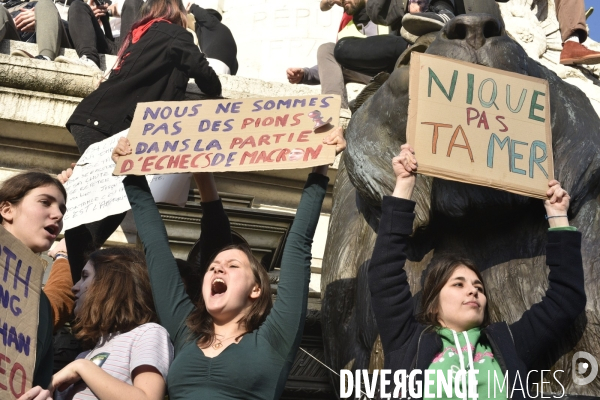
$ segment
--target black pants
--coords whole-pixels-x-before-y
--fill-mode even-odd
[[[399,57],[406,49],[408,44],[402,37],[393,35],[378,35],[364,38],[350,37],[343,38],[338,41],[335,47],[334,54],[336,61],[345,68],[365,74],[370,76],[374,76],[381,72],[392,72]]]
[[[101,28],[90,7],[82,1],[76,0],[71,5],[68,12],[68,23],[72,41],[79,57],[84,55],[98,65],[100,64],[99,53],[116,55],[119,48],[119,43],[114,40],[107,17],[103,19],[104,32]]]
[[[73,282],[77,282],[80,278],[81,272],[87,261],[89,254],[99,249],[118,227],[124,219],[126,213],[123,213],[115,215],[109,216],[99,221],[79,226],[65,231],[65,236],[70,265],[72,274]],[[74,125],[70,125],[69,129],[74,138],[79,150],[82,155],[90,145],[106,139],[108,136],[100,132],[86,126]]]

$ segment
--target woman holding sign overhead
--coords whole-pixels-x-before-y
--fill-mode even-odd
[[[523,314],[519,320],[509,325],[505,322],[491,323],[487,305],[487,290],[482,276],[472,261],[451,256],[441,256],[437,262],[428,268],[421,293],[420,312],[414,315],[414,304],[404,267],[407,257],[405,250],[413,228],[415,202],[410,200],[415,183],[417,161],[410,145],[404,144],[401,153],[391,162],[397,179],[392,196],[384,196],[378,236],[369,267],[368,276],[372,299],[372,306],[377,322],[385,355],[385,367],[396,371],[403,370],[407,375],[413,370],[424,371],[417,380],[424,385],[430,378],[424,379],[425,372],[442,373],[447,381],[450,372],[465,378],[451,388],[453,394],[468,390],[470,398],[477,394],[482,398],[530,398],[523,393],[528,384],[519,383],[531,370],[539,369],[548,350],[559,343],[576,319],[584,310],[586,302],[580,246],[581,235],[568,221],[569,194],[554,180],[550,181],[544,204],[550,226],[545,260],[550,268],[549,287],[543,299]],[[441,387],[434,387],[440,380],[433,377],[434,385],[423,389],[423,398],[427,398],[426,393],[440,393]],[[503,382],[505,375],[508,383],[503,390],[493,382]]]
[[[298,348],[305,321],[311,260],[311,245],[328,183],[327,166],[317,167],[307,180],[297,212],[286,242],[282,260],[277,300],[272,308],[269,276],[247,246],[233,245],[226,247],[213,257],[203,278],[200,299],[194,304],[186,293],[169,246],[168,237],[161,218],[144,177],[128,176],[124,183],[147,259],[152,287],[161,324],[166,327],[175,346],[175,358],[168,375],[168,388],[170,399],[277,399],[281,394]],[[346,146],[340,129],[336,129],[323,141],[342,151]],[[128,142],[123,138],[113,153],[115,158],[132,152]]]
[[[67,127],[73,136],[81,154],[91,145],[124,130],[129,128],[138,102],[175,101],[184,99],[189,79],[193,78],[200,89],[208,96],[215,97],[221,95],[221,83],[194,41],[192,36],[186,29],[187,25],[186,12],[181,0],[147,0],[140,10],[140,18],[133,26],[123,43],[118,55],[118,59],[107,80],[101,83],[97,89],[81,101],[67,123]],[[75,280],[78,280],[78,273],[85,263],[84,252],[88,253],[99,248],[114,231],[123,220],[124,214],[119,214],[91,224],[66,232],[67,243]]]

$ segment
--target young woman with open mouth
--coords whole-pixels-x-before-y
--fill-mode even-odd
[[[62,184],[54,177],[42,172],[28,171],[14,176],[5,181],[0,190],[0,222],[3,228],[19,240],[34,253],[40,253],[49,249],[62,229],[62,223],[63,216],[66,211],[66,192]],[[53,313],[50,303],[43,290],[40,294],[39,320],[36,349],[36,360],[33,379],[33,384],[46,387],[51,383],[53,362]]]
[[[269,278],[265,270],[246,246],[232,245],[221,250],[211,261],[203,279],[201,297],[194,305],[186,293],[170,248],[165,228],[144,177],[128,176],[124,183],[147,259],[152,287],[161,324],[167,328],[175,346],[175,358],[168,375],[168,391],[171,400],[186,399],[279,399],[301,340],[306,312],[311,259],[311,245],[328,183],[327,166],[317,167],[307,180],[297,212],[288,236],[282,260],[277,300],[272,308]],[[324,141],[341,151],[346,147],[341,128],[335,128]],[[113,154],[114,158],[131,153],[129,143],[122,138]]]

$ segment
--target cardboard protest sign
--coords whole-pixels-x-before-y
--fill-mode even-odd
[[[332,163],[335,158],[335,147],[321,144],[326,132],[314,133],[315,129],[327,122],[336,127],[339,122],[340,97],[331,95],[297,97],[232,99],[195,101],[139,103],[128,135],[134,154],[120,158],[114,171],[115,175],[132,174],[136,175],[196,172],[250,171],[302,168]]]
[[[407,140],[415,149],[420,173],[437,177],[496,188],[531,197],[545,198],[548,180],[553,179],[553,164],[550,119],[550,93],[547,81],[432,55],[413,53],[411,58],[409,95],[410,99],[407,132]]]
[[[127,135],[128,130],[118,133],[100,142],[91,145],[79,159],[71,177],[64,185],[67,192],[67,211],[63,219],[63,231],[76,227],[82,224],[98,221],[111,215],[122,213],[131,209],[129,202],[122,183],[124,177],[111,175],[115,165],[111,158],[112,152],[117,143],[119,138]],[[170,175],[148,175],[147,179],[155,201],[173,204],[183,207],[187,201],[191,180],[191,174],[172,174]]]
[[[44,271],[44,267],[40,258],[0,225],[0,268],[2,278],[0,282],[0,297],[1,301],[0,316],[0,335],[3,339],[0,343],[0,399],[17,399],[32,387],[32,382],[36,356],[37,333],[39,318],[38,314],[42,279]]]

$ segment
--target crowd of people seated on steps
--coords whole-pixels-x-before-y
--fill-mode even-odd
[[[11,55],[85,66],[97,69],[101,67],[100,54],[116,55],[140,14],[144,1],[140,0],[101,0],[65,0],[64,5],[60,0],[56,3],[51,0],[7,0],[0,9],[0,40],[5,39],[37,43],[39,52],[35,55],[23,50],[14,50]],[[186,27],[194,36],[194,40],[206,57],[210,65],[217,73],[235,75],[238,69],[236,44],[230,29],[222,23],[222,16],[218,11],[201,7],[192,1],[187,1],[184,6],[189,16],[185,21]],[[75,49],[78,58],[66,57],[60,54],[62,49]],[[113,66],[106,64],[105,68],[110,70]]]
[[[401,54],[420,37],[443,29],[456,15],[470,13],[488,13],[500,19],[501,15],[495,3],[491,1],[469,0],[320,0],[321,11],[328,11],[335,6],[343,7],[344,11],[340,24],[336,43],[324,43],[317,50],[317,65],[310,67],[289,67],[286,72],[288,81],[293,84],[320,85],[322,94],[336,94],[342,97],[342,115],[349,116],[348,101],[345,84],[353,82],[366,84],[380,72],[392,72]],[[559,23],[563,47],[560,57],[560,63],[566,65],[600,63],[600,53],[589,49],[583,45],[588,36],[584,0],[555,0],[556,13]],[[507,2],[511,0],[496,0],[496,2]]]
[[[342,96],[342,109],[348,109],[348,102],[344,84],[349,82],[368,83],[372,77],[383,71],[390,72],[403,51],[421,36],[441,30],[455,15],[474,12],[487,12],[499,17],[498,9],[488,3],[468,0],[320,0],[321,11],[327,11],[336,6],[343,7],[344,11],[340,25],[336,43],[323,43],[317,51],[317,65],[309,68],[292,67],[287,70],[289,83],[313,85],[321,84],[323,94],[337,94]],[[100,54],[117,55],[138,16],[145,1],[135,0],[70,0],[56,4],[49,0],[38,0],[26,2],[22,0],[8,0],[0,10],[0,39],[19,40],[38,43],[38,55],[22,50],[13,50],[12,55],[100,68]],[[203,8],[192,2],[186,2],[185,7],[190,16],[186,20],[186,28],[194,33],[194,39],[206,57],[210,65],[217,73],[235,75],[238,69],[236,44],[230,30],[221,22],[222,16],[218,11]],[[586,48],[583,44],[588,37],[584,0],[555,0],[555,6],[563,44],[560,61],[564,65],[600,63],[600,53]],[[78,58],[66,57],[58,54],[65,48],[76,49]],[[111,69],[114,65],[106,65],[104,69]],[[496,0],[503,3],[510,0]]]

